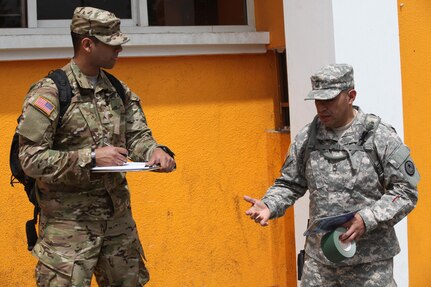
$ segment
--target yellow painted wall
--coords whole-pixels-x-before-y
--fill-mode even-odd
[[[397,1],[400,6],[399,11],[400,44],[401,52],[403,97],[405,141],[411,147],[413,156],[421,175],[421,181],[419,185],[419,200],[417,206],[408,219],[409,260],[410,272],[410,287],[430,286],[431,278],[431,260],[431,245],[429,223],[431,219],[430,207],[431,201],[431,196],[429,192],[431,185],[431,163],[430,159],[431,123],[429,115],[431,108],[430,96],[431,92],[431,45],[431,2],[427,0]]]
[[[246,287],[293,286],[295,278],[292,212],[288,212],[286,217],[272,222],[269,228],[261,228],[243,214],[249,206],[241,199],[244,194],[260,197],[278,174],[289,140],[289,136],[266,132],[274,127],[273,116],[273,98],[277,88],[274,55],[270,52],[260,55],[247,55],[121,59],[112,72],[127,83],[140,97],[150,125],[157,140],[171,147],[177,154],[178,170],[171,174],[143,173],[130,173],[128,177],[132,195],[133,210],[147,258],[152,278],[148,286],[242,286]],[[36,262],[26,250],[24,222],[31,217],[32,209],[21,187],[10,188],[8,160],[10,142],[24,96],[30,84],[51,70],[65,64],[66,60],[0,62],[0,130],[2,142],[0,149],[0,194],[2,231],[0,235],[0,286],[34,286],[33,271]]]
[[[256,29],[258,31],[270,31],[270,43],[268,46],[269,49],[284,49],[285,47],[284,17],[283,12],[283,0],[255,0],[254,3],[255,7]]]

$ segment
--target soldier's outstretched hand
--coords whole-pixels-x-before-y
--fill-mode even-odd
[[[258,223],[262,226],[267,226],[270,215],[270,211],[268,207],[260,200],[253,198],[249,196],[245,195],[244,200],[252,204],[252,206],[246,211],[246,215],[247,215],[257,223]]]

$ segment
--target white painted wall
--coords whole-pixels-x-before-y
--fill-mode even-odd
[[[311,121],[315,113],[314,103],[302,100],[311,88],[310,75],[326,64],[335,63],[347,63],[354,66],[356,87],[358,95],[355,103],[365,111],[377,114],[386,122],[391,123],[397,130],[399,135],[403,138],[403,123],[401,77],[399,42],[398,31],[398,9],[396,0],[284,0],[284,6],[290,109],[292,138],[307,123]],[[407,230],[406,219],[395,226],[401,246],[402,253],[395,257],[394,275],[399,287],[408,286],[408,259]],[[303,234],[308,216],[308,198],[304,197],[296,203],[295,208],[296,250],[302,249],[304,242]]]

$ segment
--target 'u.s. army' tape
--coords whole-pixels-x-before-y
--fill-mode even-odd
[[[339,227],[333,231],[329,232],[322,237],[321,243],[321,247],[324,254],[329,261],[336,263],[340,262],[345,259],[354,256],[356,249],[356,243],[353,241],[348,243],[344,243],[339,239],[340,235],[346,232],[346,229],[343,227]]]

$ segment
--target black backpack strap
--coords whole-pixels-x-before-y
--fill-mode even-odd
[[[68,78],[64,70],[60,69],[56,69],[48,74],[47,77],[52,79],[56,85],[58,91],[58,95],[60,103],[60,111],[59,126],[61,123],[61,121],[71,102],[71,99],[73,95],[71,86]],[[108,78],[111,83],[114,87],[124,103],[125,101],[125,91],[123,86],[119,80],[116,77],[104,70],[103,70],[105,74]]]
[[[61,125],[62,119],[64,115],[70,104],[72,96],[72,89],[67,76],[64,70],[60,69],[56,69],[48,74],[47,77],[53,80],[58,90],[58,94],[60,105],[60,111],[58,125],[59,126]]]
[[[119,80],[116,77],[109,73],[105,70],[103,70],[103,71],[111,83],[112,84],[122,100],[124,105],[126,99],[125,90],[123,86]]]
[[[40,211],[37,201],[34,207],[34,214],[33,219],[27,221],[26,223],[26,227],[27,247],[28,251],[32,250],[36,244],[38,237],[36,229],[36,227],[38,219],[38,215]]]
[[[10,183],[13,188],[14,184],[19,182],[24,184],[26,175],[25,174],[22,169],[19,159],[19,133],[15,132],[12,140],[10,152],[10,164],[11,174]]]

